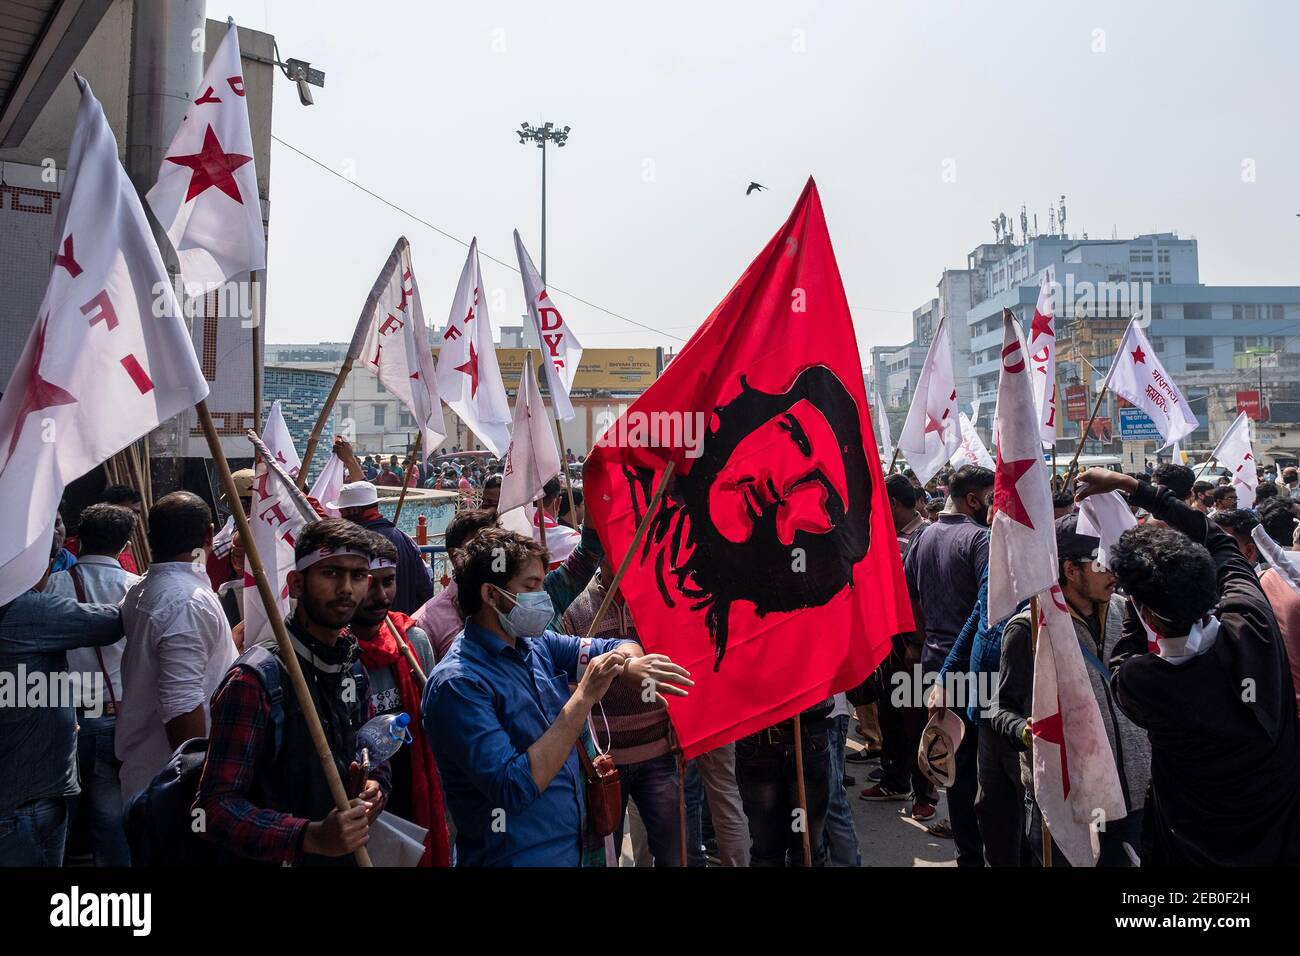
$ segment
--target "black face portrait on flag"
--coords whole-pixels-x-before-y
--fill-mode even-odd
[[[854,566],[866,555],[870,541],[871,484],[859,411],[851,394],[831,369],[817,364],[801,371],[787,391],[772,394],[751,387],[741,375],[739,395],[714,410],[700,453],[687,474],[676,476],[652,520],[641,558],[653,560],[659,593],[667,607],[676,607],[673,591],[692,602],[691,610],[702,610],[715,648],[715,670],[719,669],[726,650],[731,606],[739,600],[752,603],[758,616],[823,605],[853,581]],[[652,474],[647,468],[625,470],[637,520],[650,497]]]

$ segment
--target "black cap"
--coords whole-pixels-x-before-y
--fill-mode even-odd
[[[1069,514],[1055,520],[1055,530],[1059,560],[1082,560],[1094,557],[1100,545],[1099,538],[1091,535],[1081,534],[1077,531],[1078,514]]]

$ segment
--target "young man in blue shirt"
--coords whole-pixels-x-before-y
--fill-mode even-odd
[[[661,654],[647,654],[635,640],[578,638],[548,630],[554,609],[543,587],[547,554],[538,542],[499,528],[486,529],[470,540],[454,557],[458,601],[467,615],[464,633],[430,674],[423,701],[423,722],[441,773],[446,800],[456,825],[458,866],[578,866],[581,858],[585,779],[575,747],[590,715],[615,679],[632,680],[648,694],[685,696],[692,683],[686,671]]]

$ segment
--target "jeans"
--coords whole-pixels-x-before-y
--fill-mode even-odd
[[[956,781],[947,790],[950,819],[957,851],[956,860],[958,866],[979,867],[984,866],[983,845],[975,804],[978,785],[978,756],[980,728],[962,716],[965,730],[963,739],[956,752]],[[985,733],[993,734],[990,727]]]
[[[828,810],[825,827],[825,841],[830,865],[838,867],[862,867],[862,858],[844,783],[844,757],[850,717],[846,714],[831,718],[828,731],[829,739],[829,767],[830,773]]]
[[[802,747],[807,816],[802,827],[795,826],[799,804],[794,744],[789,724],[740,739],[736,743],[736,769],[739,788],[752,839],[751,866],[758,867],[802,866],[803,862],[803,827],[808,831],[813,866],[826,866],[825,830],[831,775],[828,721],[822,720],[804,725]]]
[[[0,867],[58,867],[62,865],[68,818],[68,800],[64,797],[52,797],[28,802],[0,818]]]
[[[703,867],[707,863],[702,848],[702,819],[706,798],[721,863],[725,867],[748,867],[750,863],[750,834],[737,783],[736,764],[736,746],[733,742],[702,754],[687,763],[686,789],[688,844],[688,866]]]
[[[676,867],[681,865],[679,799],[676,757],[670,753],[659,757],[619,767],[622,797],[622,813],[619,826],[615,833],[615,845],[621,847],[623,830],[629,798],[635,802],[637,811],[644,824],[655,866],[664,867]]]
[[[1021,777],[1021,765],[1019,753],[988,725],[984,725],[979,736],[977,752],[977,789],[975,809],[987,864],[992,867],[1014,867],[1028,865],[1029,855],[1027,843],[1024,839],[1025,825],[1025,789]]]
[[[124,808],[118,772],[121,765],[115,755],[115,717],[90,718],[82,717],[79,721],[78,758],[82,790],[80,796],[71,798],[69,812],[69,828],[73,825],[79,811],[87,814],[95,866],[100,867],[126,867],[130,865],[130,852],[124,828]]]

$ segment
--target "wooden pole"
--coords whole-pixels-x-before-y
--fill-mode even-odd
[[[418,680],[422,692],[427,682],[427,677],[422,668],[410,645],[402,633],[397,627],[390,614],[386,616],[386,623],[393,634],[403,654]]]
[[[1034,596],[1030,598],[1031,632],[1031,642],[1036,656],[1039,652],[1038,642],[1040,635],[1038,597]],[[1039,811],[1040,818],[1043,860],[1044,868],[1052,868],[1051,839],[1049,828],[1046,819]]]
[[[344,361],[310,435],[302,459],[302,464],[299,476],[299,488],[306,489],[311,462],[324,427],[328,420],[336,400],[353,366],[353,359],[349,356]]]
[[[803,861],[804,866],[810,868],[812,864],[812,859],[808,815],[808,810],[804,774],[804,765],[802,749],[801,715],[797,713],[793,719],[795,757],[798,801],[801,814]]]
[[[1089,434],[1098,413],[1102,401],[1107,390],[1104,385],[1099,391],[1090,416],[1086,425],[1081,433],[1076,449],[1064,479],[1063,486],[1067,488],[1076,472],[1077,463],[1083,448],[1084,442]]]
[[[251,289],[251,306],[253,313],[252,335],[253,369],[253,428],[260,433],[262,426],[263,392],[263,336],[259,273],[255,269],[248,275]]]
[[[892,474],[899,456],[900,450],[897,446],[895,449],[888,468],[885,474]]]
[[[688,867],[688,839],[686,813],[685,785],[686,765],[682,751],[679,746],[676,750],[676,760],[679,777],[678,788],[680,867]]]
[[[605,596],[585,636],[591,638],[617,592],[621,580],[630,565],[632,557],[638,548],[656,509],[665,492],[669,480],[674,470],[675,462],[670,459],[661,476],[655,492],[613,579],[607,588]]]
[[[195,408],[227,498],[234,506],[232,514],[245,549],[246,566],[250,569],[280,650],[280,658],[288,674],[322,766],[326,781],[337,809],[345,812],[351,805],[336,768],[335,761],[300,666],[297,655],[280,614],[276,597],[269,583],[246,516],[238,504],[239,496],[206,402],[201,400]],[[353,852],[359,866],[369,868],[372,864],[364,845]]]
[[[409,480],[412,467],[408,465],[407,471],[403,476],[402,486],[400,492],[393,519],[392,520],[395,527],[397,525],[409,485]],[[414,452],[414,456],[417,463],[419,459],[423,436],[422,428],[417,435]]]

